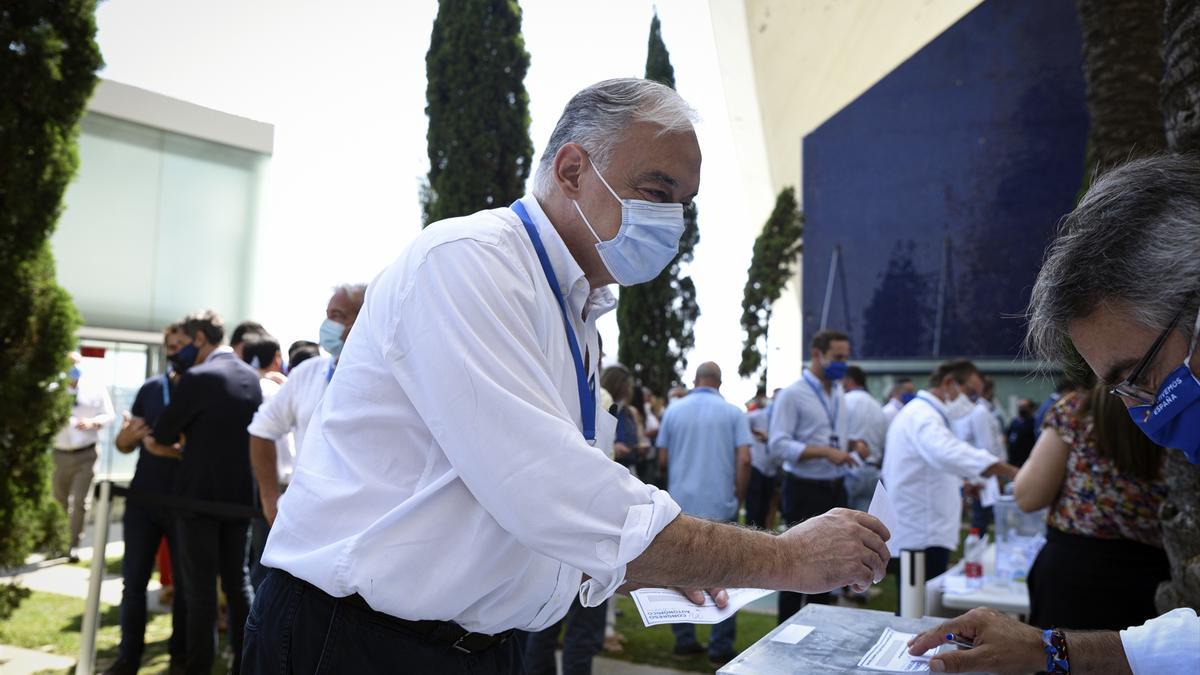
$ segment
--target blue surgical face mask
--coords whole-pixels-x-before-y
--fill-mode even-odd
[[[900,399],[903,404],[907,404],[916,398],[916,394],[913,392],[905,392],[900,395]]]
[[[1192,372],[1189,365],[1197,343],[1197,332],[1200,328],[1200,314],[1198,314],[1190,346],[1184,362],[1167,376],[1158,391],[1153,405],[1141,405],[1128,408],[1135,424],[1156,444],[1184,452],[1191,464],[1200,464],[1200,383]]]
[[[573,201],[574,206],[597,241],[596,247],[609,273],[618,284],[626,286],[644,283],[657,277],[677,254],[679,242],[684,230],[683,205],[675,203],[657,203],[643,200],[621,199],[597,170],[596,174],[607,189],[621,204],[622,221],[617,236],[608,241],[602,241],[577,203]]]
[[[344,345],[342,335],[345,330],[345,325],[331,319],[326,319],[321,325],[319,335],[319,345],[336,358],[340,357],[340,354]]]
[[[179,349],[175,354],[168,357],[168,359],[174,367],[175,371],[181,373],[185,371],[194,364],[199,352],[198,348],[193,344],[190,343]]]
[[[846,373],[848,366],[847,362],[843,361],[832,361],[824,366],[823,373],[826,379],[830,381],[837,381],[843,379]]]

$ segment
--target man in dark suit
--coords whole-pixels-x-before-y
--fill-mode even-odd
[[[249,456],[248,424],[262,401],[258,373],[238,358],[229,347],[222,346],[224,331],[222,319],[212,310],[187,316],[182,323],[183,332],[193,341],[171,357],[176,370],[183,372],[169,406],[165,409],[144,445],[154,454],[176,457],[181,462],[175,478],[175,496],[182,501],[177,526],[179,561],[188,605],[186,673],[210,674],[215,656],[216,578],[220,575],[229,610],[230,645],[234,654],[234,674],[240,671],[243,631],[251,600],[246,564],[247,535],[253,507],[253,482]],[[179,450],[181,436],[186,437],[186,450]]]

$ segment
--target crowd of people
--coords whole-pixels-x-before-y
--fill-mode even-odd
[[[728,603],[727,587],[778,589],[778,621],[838,593],[862,595],[896,565],[887,547],[923,553],[926,579],[946,572],[967,518],[984,532],[992,518],[980,489],[992,481],[1010,483],[1021,509],[1048,509],[1048,540],[1030,572],[1031,627],[989,612],[973,612],[913,641],[914,654],[942,643],[948,630],[976,640],[976,649],[934,657],[933,671],[1037,667],[1152,672],[1195,662],[1200,632],[1188,609],[1155,618],[1154,587],[1167,574],[1157,507],[1164,500],[1163,459],[1175,447],[1200,463],[1196,416],[1200,383],[1189,370],[1200,324],[1194,294],[1170,301],[1170,311],[1123,314],[1103,300],[1167,263],[1116,268],[1107,285],[1078,276],[1123,256],[1145,261],[1167,249],[1140,250],[1125,238],[1094,235],[1096,228],[1125,232],[1128,220],[1199,249],[1195,160],[1160,158],[1133,163],[1094,184],[1040,274],[1031,311],[1031,345],[1059,361],[1073,345],[1106,385],[1064,382],[1042,407],[1021,399],[1007,422],[995,400],[995,383],[967,359],[945,360],[922,383],[900,378],[878,401],[845,333],[824,329],[810,339],[807,364],[791,384],[740,407],[724,399],[718,364],[701,363],[691,387],[650,392],[624,364],[604,367],[595,320],[617,304],[606,286],[654,279],[675,255],[684,209],[698,190],[700,159],[690,107],[671,89],[652,82],[622,78],[579,91],[563,112],[535,174],[533,192],[512,205],[432,225],[371,285],[339,285],[329,301],[319,343],[293,343],[285,359],[279,343],[258,324],[244,323],[229,336],[215,311],[192,314],[163,330],[170,371],[143,384],[117,438],[121,451],[141,450],[125,513],[126,556],[120,656],[107,673],[136,672],[144,649],[145,589],[162,539],[176,568],[172,664],[185,673],[210,673],[215,659],[219,578],[235,672],[556,672],[554,650],[564,630],[563,672],[586,673],[602,647],[619,648],[610,598],[620,589],[676,587],[694,602]],[[56,445],[56,496],[80,510],[81,469],[100,429],[114,418],[111,404],[84,390],[75,371],[76,414]],[[706,654],[715,666],[735,658],[736,621],[716,624],[706,646],[688,623],[673,625],[676,656]],[[897,515],[894,532],[864,511],[881,480]],[[1189,213],[1149,224],[1112,205],[1149,199],[1145,214],[1183,207]],[[1147,282],[1136,300],[1147,308],[1159,300],[1149,289],[1194,284],[1194,275]],[[1148,325],[1164,330],[1145,353],[1135,347]]]

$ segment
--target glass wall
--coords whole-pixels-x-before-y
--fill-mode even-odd
[[[157,129],[95,113],[86,114],[79,139],[80,170],[65,196],[65,210],[52,240],[60,283],[71,293],[88,326],[153,331],[193,310],[214,308],[231,324],[244,318],[251,290],[249,269],[254,253],[258,192],[266,156],[254,152]]]

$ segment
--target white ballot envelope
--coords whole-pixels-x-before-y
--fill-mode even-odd
[[[1001,495],[997,476],[991,476],[984,481],[979,499],[980,505],[985,508],[992,507],[998,500]]]
[[[888,529],[892,536],[886,543],[889,551],[893,557],[898,557],[900,550],[897,542],[898,526],[898,518],[895,512],[889,495],[881,482],[878,482],[874,494],[869,506],[868,513],[881,521]]]
[[[695,605],[681,593],[673,589],[661,588],[646,588],[632,591],[631,596],[640,614],[645,626],[679,623],[716,624],[732,616],[737,610],[753,601],[769,594],[773,591],[760,589],[725,589],[730,600],[724,609],[718,608],[714,600],[706,593],[704,605]]]
[[[916,634],[898,632],[886,627],[880,638],[858,662],[857,666],[863,669],[890,672],[929,672],[929,659],[948,647],[953,648],[953,645],[944,645],[930,650],[919,656],[909,656],[908,651],[908,642],[914,638]]]

